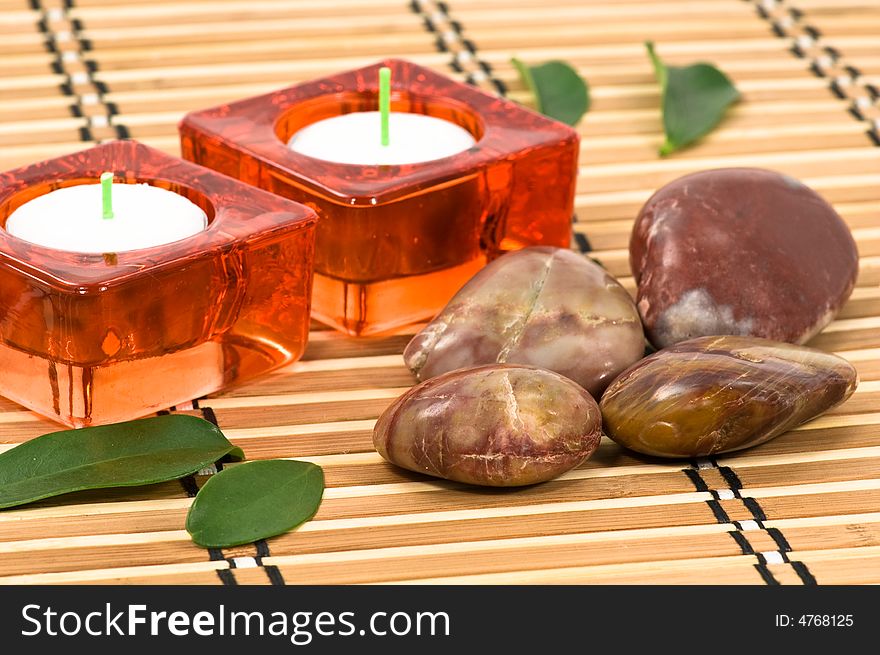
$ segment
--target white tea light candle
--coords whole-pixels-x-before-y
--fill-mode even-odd
[[[55,190],[25,203],[12,212],[6,222],[6,231],[19,238],[38,245],[65,251],[95,254],[116,253],[156,246],[180,240],[206,230],[208,217],[202,209],[185,197],[165,189],[147,184],[112,184],[112,218],[104,218],[104,200],[101,184],[83,184]]]
[[[354,112],[321,120],[305,127],[295,133],[287,143],[291,150],[315,158],[343,164],[368,165],[399,165],[431,161],[455,155],[468,149],[474,145],[475,139],[467,130],[449,121],[421,114],[402,112],[390,112],[388,130],[390,134],[389,145],[382,145],[380,137],[381,131],[381,113],[377,111],[364,112]]]

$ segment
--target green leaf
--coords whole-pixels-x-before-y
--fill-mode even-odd
[[[145,485],[179,478],[195,472],[228,455],[238,459],[244,459],[242,451],[230,443],[216,426],[200,418],[186,415],[165,415],[136,421],[51,433],[26,442],[0,455],[0,508],[7,508],[66,493],[89,489]]]
[[[645,42],[646,48],[654,66],[656,78],[661,88],[665,141],[659,152],[664,156],[695,142],[709,132],[719,123],[728,107],[740,98],[740,94],[726,75],[714,66],[706,63],[697,63],[686,67],[666,66],[656,54],[652,42]]]
[[[515,57],[510,60],[518,71],[524,83],[534,96],[536,109],[545,115],[570,125],[575,125],[590,107],[589,87],[573,67],[563,61],[555,60],[536,66],[529,66]]]
[[[204,547],[226,547],[249,543],[286,532],[310,519],[319,508],[324,488],[324,478],[322,468],[307,462],[280,460],[250,462],[228,468],[209,478],[196,497],[187,516],[186,528],[195,543]]]

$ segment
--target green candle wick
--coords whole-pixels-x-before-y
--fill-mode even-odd
[[[390,142],[389,133],[390,93],[391,70],[387,67],[381,67],[379,70],[379,106],[381,126],[381,146],[388,146]]]
[[[112,206],[112,193],[113,173],[109,172],[105,172],[100,175],[100,180],[102,188],[102,201],[103,219],[114,219],[114,214]]]

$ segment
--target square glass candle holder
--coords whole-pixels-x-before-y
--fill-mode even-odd
[[[319,213],[312,312],[316,318],[351,334],[371,334],[433,316],[486,261],[504,252],[536,244],[569,247],[579,144],[576,130],[515,104],[408,62],[390,59],[368,67],[187,115],[180,125],[183,157],[314,208]],[[391,112],[415,112],[451,121],[468,130],[477,142],[468,150],[442,159],[405,165],[355,165],[330,162],[294,152],[286,145],[293,134],[308,125],[331,116],[378,109],[378,70],[382,65],[392,68]]]
[[[308,334],[316,216],[311,209],[132,141],[119,141],[2,174],[0,179],[0,264],[0,394],[68,425],[83,426],[131,419],[190,400],[294,360],[302,354]],[[129,183],[144,182],[181,194],[206,212],[208,229],[185,239],[155,247],[104,255],[61,251],[29,243],[5,232],[6,219],[20,205],[58,188],[96,182],[104,170]]]

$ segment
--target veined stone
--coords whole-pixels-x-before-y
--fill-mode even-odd
[[[750,337],[721,336],[698,338],[676,344],[647,357],[621,374],[606,390],[600,404],[606,434],[623,446],[645,454],[663,457],[695,457],[733,451],[763,443],[819,415],[847,399],[855,390],[858,380],[856,369],[843,358],[810,348]]]
[[[405,362],[421,381],[458,368],[498,363],[525,364],[554,371],[575,381],[597,397],[616,375],[643,355],[645,342],[641,322],[634,304],[626,290],[602,268],[583,256],[568,250],[549,247],[530,247],[503,256],[486,266],[459,291],[437,317],[412,339],[404,353]]]
[[[403,468],[438,477],[472,484],[492,486],[517,486],[546,481],[578,465],[594,452],[601,438],[601,416],[596,402],[588,392],[572,381],[553,372],[522,366],[491,365],[447,373],[415,386],[396,401],[380,416],[373,433],[374,446],[383,458]]]

